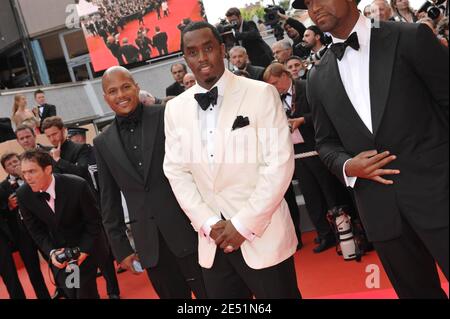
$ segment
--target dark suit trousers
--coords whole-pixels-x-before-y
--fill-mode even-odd
[[[91,257],[87,257],[85,261],[81,264],[80,269],[79,284],[79,288],[74,288],[66,286],[66,280],[72,273],[66,273],[65,269],[57,269],[52,266],[54,275],[56,273],[56,282],[59,288],[63,289],[65,295],[69,299],[99,299],[96,280],[97,274],[97,263]],[[69,282],[71,285],[74,281],[70,278]]]
[[[300,244],[302,241],[301,237],[300,220],[300,213],[296,198],[295,192],[292,184],[291,182],[285,194],[284,198],[286,201],[288,205],[290,213],[294,226],[297,238]]]
[[[436,261],[448,281],[449,275],[449,228],[425,230],[412,226],[406,219],[402,219],[402,232],[401,237],[389,241],[373,243],[385,270],[399,298],[424,298],[441,299],[447,297],[441,286],[436,266]]]
[[[315,227],[319,237],[324,238],[328,236],[334,236],[331,228],[327,220],[326,215],[329,209],[339,205],[350,204],[350,198],[345,188],[327,169],[318,156],[300,159],[296,159],[295,164],[295,175],[299,181],[299,185],[305,200],[305,204],[312,223]]]
[[[215,257],[213,265],[211,269],[202,268],[203,273],[208,296],[211,299],[249,299],[254,296],[258,299],[302,299],[297,283],[293,256],[278,264],[264,269],[256,270],[249,267],[246,263],[243,257],[240,249],[228,254],[226,254],[218,247]]]
[[[201,269],[198,263],[198,257],[197,252],[183,257],[176,257],[170,250],[160,232],[159,234],[159,257],[158,264],[154,267],[148,268],[147,273],[156,292],[161,299],[192,299],[192,291],[197,299],[207,299],[205,286]]]
[[[106,260],[99,263],[99,268],[106,282],[107,294],[110,295],[120,295],[120,290],[116,273],[114,263],[114,258],[111,252],[110,251]]]
[[[12,257],[12,250],[8,243],[8,241],[4,235],[0,232],[0,277],[2,278],[11,299],[26,299],[26,297],[23,288],[19,279],[14,261]]]

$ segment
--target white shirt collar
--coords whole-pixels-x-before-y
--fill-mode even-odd
[[[47,192],[50,196],[51,198],[56,199],[55,184],[55,179],[53,174],[52,177],[52,181],[49,186],[45,192]]]
[[[291,84],[288,91],[286,93],[290,94],[291,97],[293,94],[293,88],[294,82],[295,81],[291,80]]]
[[[362,46],[369,46],[370,39],[371,23],[370,19],[367,18],[360,14],[359,18],[351,32],[348,34],[350,35],[354,32],[356,32],[358,37],[358,41],[361,47]],[[347,39],[342,39],[332,36],[333,43],[338,43],[343,42]]]
[[[224,73],[217,82],[211,89],[215,87],[219,88],[218,89],[218,96],[224,97],[225,90],[232,77],[232,73],[228,70],[226,68]],[[211,91],[202,87],[197,83],[194,90],[192,90],[196,93],[205,93],[209,91]]]

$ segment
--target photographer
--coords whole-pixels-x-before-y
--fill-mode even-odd
[[[312,63],[316,63],[322,58],[325,53],[327,49],[325,37],[322,31],[316,26],[312,25],[313,26],[308,27],[304,34],[303,39],[303,46],[311,50],[310,56],[308,60]]]
[[[255,23],[252,21],[243,21],[239,8],[230,8],[226,13],[226,17],[228,21],[233,27],[233,33],[237,43],[245,48],[253,65],[266,68],[272,61],[272,52],[270,48],[262,38]]]
[[[23,261],[36,295],[38,299],[51,299],[40,268],[40,264],[39,257],[36,245],[30,236],[19,213],[16,192],[17,188],[24,184],[20,176],[21,174],[19,155],[15,153],[5,153],[1,158],[1,164],[8,176],[0,185],[0,275],[3,279],[7,288],[9,294],[12,299],[25,299],[25,295],[17,274],[17,270],[12,255],[14,250],[18,250]]]
[[[230,61],[234,68],[234,70],[246,71],[249,75],[249,78],[256,80],[260,80],[262,81],[264,70],[262,67],[254,66],[250,63],[246,49],[240,46],[235,46],[229,51]]]
[[[38,150],[31,150],[21,155],[21,161],[23,177],[27,183],[18,189],[17,193],[20,210],[31,236],[43,252],[50,256],[52,266],[55,271],[55,280],[59,288],[63,289],[66,296],[71,299],[99,298],[96,282],[98,260],[107,257],[99,255],[106,252],[105,243],[102,239],[101,219],[93,193],[86,181],[76,176],[68,175],[53,174],[52,159],[48,153]],[[75,265],[79,267],[78,278],[74,278],[75,287],[68,287],[66,279],[71,275],[67,268]]]
[[[278,16],[284,21],[285,21],[284,25],[284,29],[289,38],[293,41],[293,45],[294,47],[302,42],[303,37],[306,30],[306,28],[303,24],[303,23],[280,12],[278,12]]]

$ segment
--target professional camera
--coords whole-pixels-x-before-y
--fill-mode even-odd
[[[444,0],[438,0],[434,1],[428,0],[417,10],[418,13],[422,12],[426,12],[428,17],[434,20],[438,19],[440,15],[444,12],[445,12],[445,5],[442,4],[446,1]]]
[[[363,228],[359,220],[352,221],[349,212],[349,207],[345,206],[338,206],[328,211],[327,218],[335,233],[337,245],[336,248],[338,255],[342,255],[345,261],[354,260],[361,261],[362,256],[368,251],[373,250],[372,246],[367,239]]]
[[[233,21],[233,23],[229,23],[226,19],[221,19],[219,23],[216,27],[222,38],[226,48],[227,53],[228,52],[237,43],[233,30],[237,30],[238,26],[237,22]]]
[[[56,259],[59,263],[70,262],[76,261],[80,256],[80,249],[79,247],[76,247],[72,248],[65,248],[63,252],[60,253],[55,256]]]
[[[285,10],[279,6],[270,5],[265,8],[264,9],[265,13],[264,18],[265,24],[270,25],[270,26],[274,31],[274,35],[277,41],[283,40],[284,38],[284,33],[278,12],[285,14]]]

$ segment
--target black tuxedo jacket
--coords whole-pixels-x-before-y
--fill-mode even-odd
[[[242,33],[236,33],[236,40],[242,41],[242,45],[247,51],[250,60],[253,65],[263,67],[267,67],[273,60],[273,54],[271,49],[269,46],[262,38],[255,23],[252,21],[243,21]]]
[[[89,181],[88,166],[90,151],[89,146],[85,144],[78,144],[73,142],[67,139],[61,146],[61,158],[58,162],[54,164],[54,172],[62,174],[71,174],[79,176]]]
[[[357,206],[371,241],[381,241],[395,238],[401,234],[401,213],[413,224],[425,230],[448,226],[449,212],[449,170],[448,117],[445,113],[449,106],[449,59],[448,50],[442,46],[427,26],[419,24],[381,22],[380,28],[372,28],[370,48],[370,71],[369,80],[373,133],[370,132],[359,117],[348,97],[341,80],[335,56],[331,50],[327,51],[320,63],[309,72],[308,83],[308,98],[312,107],[316,136],[316,145],[321,158],[331,171],[343,181],[343,165],[349,159],[366,150],[389,151],[399,158],[385,167],[400,170],[401,174],[386,177],[394,181],[394,185],[385,185],[365,179],[358,179],[354,188]]]
[[[315,150],[315,136],[314,125],[313,123],[311,109],[308,102],[306,94],[306,81],[302,80],[294,80],[295,94],[295,98],[294,103],[295,107],[293,111],[289,114],[287,114],[289,118],[294,118],[305,117],[305,123],[300,126],[299,130],[304,140],[304,143],[294,145],[294,149],[296,154],[313,151]]]
[[[12,241],[15,239],[9,225],[13,219],[18,219],[17,211],[11,212],[8,206],[8,199],[11,194],[15,192],[8,180],[9,176],[0,183],[0,232],[7,240]]]
[[[40,115],[41,122],[41,127],[44,120],[49,117],[55,116],[57,115],[56,110],[56,109],[55,105],[48,104],[44,104],[44,108],[42,114],[43,115]],[[42,128],[41,131],[42,133]]]
[[[54,174],[55,180],[55,192],[56,196],[55,205],[55,212],[53,212],[46,202],[33,192],[30,187],[26,184],[19,188],[17,192],[20,210],[30,234],[36,243],[47,256],[53,249],[69,247],[79,247],[81,251],[87,253],[95,258],[107,258],[99,255],[106,251],[103,234],[102,236],[101,219],[95,198],[89,186],[86,181],[77,176]]]
[[[133,250],[126,235],[126,226],[124,220],[120,191],[124,194],[129,212],[130,224],[136,247],[143,268],[153,267],[158,263],[159,253],[158,231],[165,239],[169,248],[175,256],[182,257],[190,254],[197,250],[197,236],[185,214],[180,207],[163,172],[163,163],[165,152],[164,117],[164,108],[157,106],[143,108],[142,120],[143,132],[142,138],[144,159],[144,178],[138,173],[129,160],[121,141],[116,120],[106,131],[94,139],[94,147],[97,164],[100,188],[103,223],[106,231],[114,254],[119,261],[132,254]]]
[[[153,44],[155,47],[160,49],[167,48],[167,45],[168,37],[166,32],[161,32],[159,33],[154,35],[152,39],[153,40]]]
[[[265,68],[248,64],[246,68],[246,70],[249,74],[251,79],[262,81],[263,81],[263,77],[265,69]]]
[[[184,92],[185,90],[183,86],[177,82],[174,82],[173,84],[166,88],[166,96],[177,96]]]
[[[0,143],[2,143],[9,140],[14,140],[16,137],[14,132],[12,128],[11,121],[9,118],[0,118]]]

